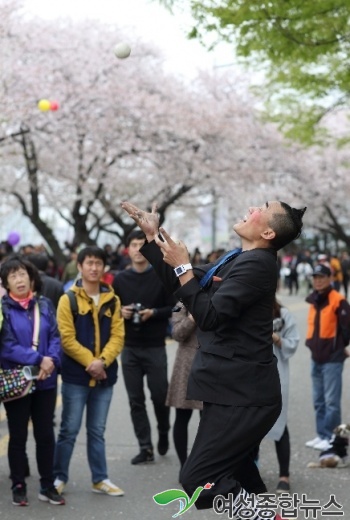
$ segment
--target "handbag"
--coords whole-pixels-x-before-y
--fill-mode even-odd
[[[34,391],[34,386],[33,381],[28,381],[24,375],[22,367],[14,367],[16,368],[4,369],[0,369],[0,402],[6,402],[20,398]]]
[[[35,381],[27,379],[23,371],[24,367],[22,366],[6,369],[0,368],[0,402],[6,402],[21,398],[35,391]],[[36,302],[34,309],[33,332],[32,348],[37,351],[39,336],[39,332],[40,312],[38,303]]]

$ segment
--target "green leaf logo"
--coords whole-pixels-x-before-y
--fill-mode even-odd
[[[204,486],[198,486],[190,500],[186,492],[182,490],[176,489],[170,489],[159,493],[153,496],[153,500],[159,505],[166,505],[176,500],[179,500],[179,511],[171,517],[175,518],[185,513],[196,501],[203,489],[209,489],[215,484],[209,484],[209,483]]]

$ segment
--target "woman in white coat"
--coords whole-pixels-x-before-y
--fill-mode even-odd
[[[289,358],[294,355],[299,343],[300,337],[295,319],[288,309],[280,304],[275,297],[274,309],[273,332],[272,336],[274,353],[278,361],[278,369],[281,383],[282,401],[282,410],[280,415],[274,426],[266,436],[275,441],[276,451],[279,467],[279,480],[276,491],[278,493],[286,492],[290,491],[289,474],[290,452],[290,444],[289,433],[287,425],[288,399],[289,393]]]

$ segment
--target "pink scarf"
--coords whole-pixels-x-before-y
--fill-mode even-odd
[[[9,295],[12,299],[20,304],[23,308],[27,309],[29,305],[30,300],[32,299],[34,295],[32,291],[30,291],[27,296],[27,297],[23,299],[19,299],[19,298],[13,295],[14,294],[10,292]]]

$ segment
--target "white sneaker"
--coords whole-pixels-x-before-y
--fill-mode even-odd
[[[62,495],[66,484],[65,482],[57,478],[56,478],[54,482],[54,486],[56,489],[58,493]]]
[[[321,441],[317,443],[312,447],[316,450],[324,451],[330,449],[332,446],[327,439],[322,439],[324,440],[319,440]]]
[[[109,479],[106,479],[102,481],[92,485],[92,491],[96,493],[101,493],[106,494],[112,496],[122,496],[124,495],[124,491],[112,483]]]
[[[314,448],[315,445],[322,441],[322,439],[321,438],[317,436],[317,437],[311,440],[306,442],[305,445],[307,447]]]

